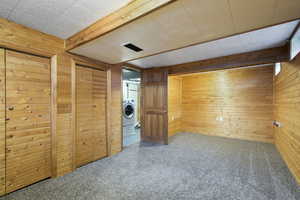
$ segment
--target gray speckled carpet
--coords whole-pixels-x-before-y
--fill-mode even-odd
[[[193,200],[197,199],[210,200],[300,200],[300,188],[296,183],[274,146],[270,144],[252,142],[185,133],[180,133],[170,139],[170,144],[166,146],[160,145],[135,144],[125,149],[122,153],[90,164],[80,168],[74,172],[63,177],[43,181],[8,195],[0,199],[37,200],[77,200],[81,199],[90,200],[128,200]]]

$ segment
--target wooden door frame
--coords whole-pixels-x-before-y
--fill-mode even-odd
[[[79,65],[79,66],[88,68],[105,72],[107,76],[108,70],[104,67],[100,66],[100,65],[89,62],[86,62],[82,60],[76,59],[76,57],[72,57],[71,60],[71,94],[72,114],[72,123],[71,121],[73,140],[73,146],[72,153],[73,151],[72,162],[72,167],[73,171],[77,169],[78,167],[76,163],[76,149],[78,138],[77,129],[76,102],[77,102],[76,97],[76,82],[77,78],[76,73],[76,66]],[[107,155],[104,157],[108,157],[110,155],[109,151],[109,147],[108,126],[109,117],[107,108],[109,103],[108,95],[106,94],[105,118],[106,124],[105,134],[106,136],[106,145]]]
[[[56,137],[57,137],[57,122],[56,118],[57,114],[57,70],[58,66],[57,59],[57,55],[50,57],[50,67],[51,95],[51,109],[50,113],[51,117],[50,116],[51,122],[51,178],[57,177],[57,161],[56,163],[57,157],[57,153],[56,149],[57,145],[56,146],[57,141]]]
[[[1,148],[3,148],[0,151],[3,151],[4,157],[4,163],[2,167],[5,168],[0,176],[3,176],[3,180],[2,184],[3,184],[0,189],[0,197],[6,194],[6,157],[6,115],[7,117],[6,112],[7,112],[6,107],[7,107],[6,100],[6,49],[4,48],[0,48],[0,51],[3,51],[3,54],[0,53],[0,56],[4,55],[3,56],[3,63],[1,63],[0,64],[1,65],[3,64],[4,72],[3,76],[4,80],[4,84],[3,82],[4,88],[4,104],[3,102],[4,109],[3,118],[1,119],[0,120],[3,120],[3,127],[4,133],[0,133],[3,134],[4,141],[3,146],[0,147]],[[1,69],[1,67],[0,66],[0,71]]]
[[[125,62],[122,66],[121,71],[121,105],[121,148],[122,152],[124,148],[123,133],[124,135],[123,128],[123,95],[123,69],[126,69],[140,73],[140,77],[141,79],[139,89],[140,100],[139,98],[140,104],[140,108],[139,112],[140,116],[140,123],[142,120],[142,86],[142,72],[143,70],[132,66],[126,63]],[[140,137],[141,135],[142,127],[140,130]],[[141,124],[142,126],[142,123]]]
[[[26,51],[19,50],[17,49],[12,49],[3,47],[1,48],[0,46],[0,48],[4,50],[5,63],[5,72],[6,70],[6,51],[8,50],[32,56],[40,57],[49,59],[50,71],[50,124],[50,145],[51,143],[50,150],[50,164],[51,178],[57,177],[57,173],[56,152],[56,126],[57,104],[57,74],[57,55],[50,57],[48,55],[42,54],[36,54]],[[6,76],[5,78],[5,91],[6,89]],[[6,108],[5,110],[5,117],[6,115]],[[5,105],[6,103],[6,97],[5,99]],[[6,126],[5,124],[5,128],[6,130]],[[5,129],[5,133],[6,135],[6,131]],[[6,149],[6,145],[5,143],[5,147]],[[5,142],[6,144],[6,139]]]
[[[44,54],[36,54],[29,52],[16,49],[7,48],[3,47],[0,47],[1,50],[2,48],[4,52],[5,78],[5,97],[6,95],[6,59],[7,53],[6,55],[7,50],[32,56],[40,57],[49,59],[50,71],[50,145],[51,143],[50,150],[50,161],[49,166],[50,164],[51,178],[52,178],[57,176],[56,169],[57,169],[57,165],[55,161],[56,159],[56,121],[55,117],[57,112],[57,87],[56,89],[57,79],[56,73],[57,71],[57,59],[56,61],[57,55],[50,57]],[[5,118],[6,116],[6,96],[5,98]],[[5,165],[5,180],[6,178],[6,163]],[[5,135],[6,133],[6,122],[5,124]],[[5,149],[6,147],[6,139],[5,141]],[[5,152],[5,156],[6,158],[6,154]],[[6,184],[5,182],[5,186],[6,188]]]

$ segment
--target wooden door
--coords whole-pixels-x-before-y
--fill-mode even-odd
[[[77,137],[76,142],[76,165],[80,166],[107,156],[106,119],[106,72],[76,65],[76,133]]]
[[[4,194],[5,194],[5,56],[4,49],[0,49],[0,196]]]
[[[7,50],[6,53],[6,192],[8,193],[51,176],[51,165],[50,161],[51,149],[51,126],[50,111],[51,107],[50,96],[51,77],[50,76],[50,60],[48,59]]]
[[[164,69],[159,70],[157,69],[153,69],[149,70],[144,70],[142,74],[142,124],[141,139],[142,141],[158,143],[164,144],[168,144],[168,115],[167,111],[168,105],[167,83],[168,77],[168,71]]]

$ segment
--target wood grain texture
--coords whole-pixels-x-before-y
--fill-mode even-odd
[[[93,106],[94,110],[93,114],[94,126],[95,133],[93,139],[95,144],[94,151],[93,149],[94,153],[93,159],[96,160],[107,156],[108,155],[107,150],[107,142],[106,121],[106,114],[107,92],[107,75],[106,71],[102,71],[93,69],[93,74],[92,78],[93,84],[92,90],[93,100]]]
[[[108,64],[94,59],[79,55],[71,53],[65,52],[65,55],[67,55],[71,58],[77,63],[75,64],[86,66],[92,67],[96,69],[103,70],[103,71],[107,70]]]
[[[107,156],[106,120],[106,72],[77,65],[76,68],[76,165],[80,166]]]
[[[108,73],[107,82],[108,80],[107,96],[108,94],[107,101],[107,113],[108,123],[107,127],[108,139],[108,153],[109,155],[113,155],[122,151],[122,66],[120,65],[114,65],[109,68],[107,72]]]
[[[50,97],[50,86],[51,82],[50,77],[50,60],[48,59],[7,50],[6,55],[6,103],[7,105],[6,122],[6,192],[8,193],[36,182],[51,176],[51,144],[50,131],[51,127],[50,110],[51,106]]]
[[[76,121],[77,123],[76,110],[76,106],[77,108],[76,101],[76,88],[77,90],[76,83],[76,63],[73,58],[72,60],[71,58],[71,96],[72,110],[71,117],[72,115],[71,125],[71,129],[73,137],[72,143],[73,145],[72,151],[73,149],[72,158],[73,169],[74,171],[77,167],[77,163],[76,160],[77,160],[76,156],[77,140],[77,133],[76,135],[77,128]]]
[[[53,57],[52,60],[55,60],[55,65],[52,72],[57,76],[52,78],[52,85],[56,90],[53,96],[56,96],[56,105],[52,106],[57,110],[55,115],[53,118],[53,122],[56,122],[54,126],[54,123],[52,128],[56,130],[55,135],[55,143],[53,140],[53,145],[55,156],[53,159],[53,172],[52,176],[61,176],[71,172],[76,169],[76,158],[75,154],[76,150],[76,140],[75,136],[76,128],[76,102],[75,104],[76,96],[76,70],[75,65],[78,64],[84,65],[92,67],[99,69],[106,70],[107,65],[104,63],[80,56],[75,55],[67,53],[61,53]],[[74,72],[72,71],[74,67]]]
[[[262,67],[241,69],[227,70],[215,72],[203,73],[187,76],[183,76],[182,85],[182,130],[188,132],[227,137],[249,140],[268,142],[273,142],[273,129],[272,125],[273,115],[273,83],[273,67]]]
[[[5,51],[4,49],[0,49],[0,196],[5,194],[5,165],[6,167],[5,158],[5,109],[5,97],[6,93],[5,88]]]
[[[273,63],[285,61],[288,61],[289,57],[289,49],[288,45],[284,45],[286,46],[269,49],[252,52],[245,53],[227,56],[199,61],[181,64],[167,67],[169,71],[169,74],[182,74],[213,71],[219,70],[230,69],[234,68],[247,67],[252,65],[256,65]]]
[[[275,120],[281,123],[283,126],[275,128],[275,143],[279,151],[283,157],[288,166],[292,173],[300,185],[300,54],[293,61],[282,63],[281,72],[274,78],[275,92],[275,108],[274,110]]]
[[[66,40],[66,49],[69,50],[103,35],[109,32],[142,16],[147,14],[152,11],[175,0],[133,0],[132,2],[109,15],[99,20],[90,26],[76,34],[72,36]]]
[[[142,75],[141,87],[142,95],[142,106],[141,125],[141,140],[147,142],[151,142],[164,144],[168,144],[168,71],[165,69],[151,69],[147,70],[143,70]]]
[[[57,128],[57,122],[56,118],[57,114],[57,71],[58,67],[57,62],[57,57],[56,55],[51,58],[51,175],[52,177],[56,177],[57,175],[57,148],[56,146],[57,142],[56,138]]]
[[[3,47],[16,50],[49,57],[64,51],[64,40],[57,38],[57,37],[46,34],[40,32],[26,27],[7,20],[0,17],[0,46]]]
[[[182,77],[174,76],[169,76],[168,79],[168,136],[172,136],[177,133],[182,131],[181,126],[181,119],[182,95]]]
[[[56,64],[56,66],[52,66],[52,73],[55,77],[52,78],[52,85],[57,90],[51,95],[56,96],[56,104],[52,106],[56,109],[53,123],[56,122],[54,127],[56,136],[54,144],[55,148],[55,152],[56,156],[53,159],[53,165],[56,166],[53,173],[53,176],[60,176],[73,171],[74,169],[73,164],[73,160],[74,154],[73,149],[75,145],[74,140],[75,136],[72,131],[72,101],[71,97],[72,93],[71,88],[71,57],[66,54],[59,54],[54,57]]]

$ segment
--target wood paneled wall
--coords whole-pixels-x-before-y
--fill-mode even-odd
[[[52,58],[52,93],[54,104],[52,110],[52,124],[53,122],[52,131],[52,136],[53,160],[52,177],[60,176],[73,171],[75,167],[73,160],[75,135],[73,135],[72,126],[72,85],[71,58],[66,54],[58,54]]]
[[[52,177],[61,176],[67,173],[69,173],[76,169],[76,148],[75,141],[76,121],[75,123],[76,117],[75,113],[76,107],[75,103],[76,95],[76,84],[75,86],[76,78],[76,72],[71,70],[73,69],[72,64],[76,70],[75,65],[77,63],[89,66],[98,67],[99,69],[106,70],[106,64],[77,56],[75,56],[65,53],[55,55],[52,59],[53,66],[52,67],[53,71],[52,86],[54,87],[53,94],[55,105],[53,105],[53,110],[55,113],[53,117],[53,135],[54,141],[52,145],[55,150],[53,153],[54,166]]]
[[[272,125],[273,115],[273,67],[267,65],[266,67],[248,68],[205,73],[182,76],[182,96],[181,119],[181,131],[205,134],[242,139],[269,142],[273,142],[273,129]]]
[[[64,40],[23,26],[7,20],[0,18],[0,46],[6,48],[12,49],[24,52],[48,57],[52,57],[51,69],[52,89],[52,105],[53,103],[52,112],[52,156],[52,176],[62,175],[73,170],[72,164],[73,162],[73,155],[72,157],[73,149],[71,115],[71,63],[70,65],[71,58],[69,55],[64,53]]]
[[[75,110],[74,103],[75,93],[74,78],[72,68],[73,63],[90,66],[101,69],[105,71],[111,66],[96,60],[74,55],[64,52],[64,40],[37,31],[0,18],[0,47],[5,47],[0,50],[0,106],[0,195],[5,194],[5,155],[5,122],[5,93],[3,92],[5,88],[5,58],[4,54],[5,48],[12,49],[23,52],[26,57],[27,53],[51,58],[51,103],[48,107],[51,111],[51,150],[52,154],[51,159],[51,168],[50,175],[54,177],[63,175],[76,169],[75,154],[75,138],[74,129],[75,131],[74,114]],[[121,127],[121,68],[114,68],[111,79],[108,83],[113,86],[106,91],[111,93],[111,103],[107,104],[107,108],[112,108],[110,114],[112,131],[111,141],[108,141],[111,147],[111,155],[121,151],[122,138]],[[120,119],[115,117],[120,115]],[[50,89],[46,92],[50,93]],[[15,190],[11,188],[9,191]]]
[[[6,97],[5,99],[5,51],[4,49],[0,49],[0,196],[4,194],[5,194],[5,168],[6,164],[5,153],[5,106]]]
[[[33,54],[46,56],[50,57],[63,52],[64,50],[64,40],[51,35],[45,34],[40,32],[6,20],[7,19],[0,18],[0,47],[3,47],[20,51],[31,53]]]
[[[108,72],[107,101],[108,123],[107,127],[108,141],[108,155],[113,155],[121,151],[122,151],[122,66],[120,65],[114,65],[116,66],[111,66],[109,70],[108,68]]]
[[[275,111],[274,109],[275,120],[281,123],[282,126],[275,128],[275,143],[279,151],[283,157],[292,173],[300,185],[300,55],[299,53],[295,60],[290,62],[282,63],[281,72],[274,78],[275,92],[274,98],[275,102]]]
[[[168,79],[168,136],[172,136],[177,133],[182,131],[181,126],[181,119],[182,95],[182,77],[174,76],[169,76]]]

